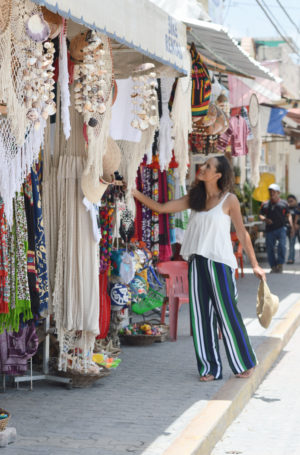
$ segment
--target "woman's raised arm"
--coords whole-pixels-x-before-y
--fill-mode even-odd
[[[172,213],[179,212],[185,210],[189,208],[188,201],[188,194],[179,199],[169,201],[165,203],[160,203],[146,196],[138,190],[134,189],[132,191],[132,195],[139,201],[153,211],[160,213]]]

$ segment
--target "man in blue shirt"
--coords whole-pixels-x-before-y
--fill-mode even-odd
[[[268,187],[270,196],[269,200],[263,203],[260,210],[259,218],[266,223],[266,244],[268,260],[271,268],[271,273],[281,273],[282,271],[286,253],[286,230],[287,220],[291,228],[291,234],[294,235],[294,229],[289,209],[288,203],[280,198],[280,186],[274,183]],[[278,241],[277,252],[277,256],[275,253],[275,246]]]

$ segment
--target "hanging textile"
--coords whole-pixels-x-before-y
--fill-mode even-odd
[[[159,261],[169,261],[172,255],[172,251],[170,243],[170,236],[169,215],[164,213],[159,215]],[[168,201],[168,197],[167,178],[166,171],[160,172],[159,170],[159,202],[163,203]]]
[[[181,184],[185,183],[189,160],[189,152],[188,137],[192,130],[191,98],[191,88],[192,86],[190,77],[178,78],[171,114],[171,118],[173,121],[174,151],[175,158],[178,165],[178,170]]]
[[[135,236],[140,242],[142,239],[143,232],[142,228],[143,216],[142,218],[143,210],[143,204],[141,204],[136,198],[135,201],[136,209],[135,214],[136,212],[134,223],[135,221]],[[141,167],[137,170],[136,187],[139,191],[143,192],[143,187],[141,173],[142,172]],[[151,235],[150,237],[150,243],[151,241]]]
[[[187,228],[188,223],[190,214],[190,210],[186,210],[178,212],[174,213],[175,223],[175,235],[176,243],[182,244],[184,235]],[[179,199],[187,194],[185,183],[181,185],[179,176],[178,169],[174,169],[175,187],[175,193],[174,198]]]
[[[252,132],[249,118],[247,108],[243,106],[241,109],[241,115],[245,120],[247,125],[248,131],[247,140],[251,140],[253,139],[253,135]]]
[[[230,118],[229,125],[228,129],[218,137],[216,144],[217,150],[224,152],[227,146],[230,145],[231,147],[232,156],[244,156],[248,154],[248,148],[247,139],[250,132],[246,121],[244,117],[240,115],[235,115]]]
[[[86,368],[91,358],[95,337],[99,332],[99,312],[98,245],[95,241],[91,231],[91,220],[82,202],[83,198],[80,181],[83,170],[83,158],[74,156],[61,156],[58,169],[58,186],[60,190],[60,203],[58,248],[55,284],[53,299],[53,304],[60,350],[59,368],[66,369],[70,356],[69,352],[73,350],[72,359],[72,366],[81,365],[81,360]],[[76,348],[83,350],[81,355]],[[78,331],[83,331],[79,335]]]
[[[100,272],[99,277],[99,287],[100,291],[99,293],[100,299],[99,322],[99,334],[96,339],[103,339],[107,337],[109,329],[110,324],[111,306],[111,301],[108,292],[108,270],[104,271],[105,272]]]
[[[143,242],[145,242],[147,248],[151,251],[151,229],[152,211],[142,203],[142,236],[141,238]],[[146,166],[143,166],[141,171],[142,175],[142,193],[151,198],[152,194],[152,173],[150,168]]]
[[[8,270],[8,265],[9,261],[8,254],[8,232],[7,225],[4,212],[4,204],[0,195],[0,313],[9,313],[9,293]]]
[[[231,137],[231,142],[232,156],[243,156],[248,154],[247,137],[249,133],[249,129],[245,120],[241,115],[231,117],[230,122],[230,127],[233,133]]]
[[[70,103],[69,80],[68,62],[68,58],[67,41],[66,36],[65,23],[60,34],[59,43],[60,43],[59,50],[59,71],[58,80],[60,85],[61,105],[61,116],[65,138],[68,139],[70,136],[71,127],[70,120],[70,114],[69,109]]]
[[[159,214],[156,212],[152,212],[151,229],[151,251],[153,255],[154,258],[158,258],[159,254]],[[159,170],[157,167],[153,167],[152,170],[152,199],[156,201],[159,201]]]
[[[38,346],[38,338],[34,323],[30,323],[16,331],[9,333],[6,330],[0,334],[0,374],[17,375],[22,375],[26,373],[28,360],[37,352]]]
[[[40,312],[43,313],[48,307],[48,297],[49,293],[48,288],[48,276],[47,265],[46,248],[42,209],[39,176],[39,165],[34,165],[31,170],[32,186],[34,209],[34,220],[35,242],[36,263],[38,276],[39,295],[40,303]]]
[[[172,153],[174,141],[172,138],[172,131],[173,123],[170,116],[168,105],[172,88],[174,82],[174,78],[163,78],[160,80],[161,94],[161,103],[162,115],[160,119],[159,136],[159,144],[158,142],[159,156],[160,170],[162,171],[167,170],[172,157]]]
[[[167,172],[167,176],[168,194],[168,200],[174,200],[175,198],[175,185],[174,168],[169,168]],[[175,227],[175,214],[169,214],[169,221],[170,239],[170,243],[171,245],[175,243],[176,242]]]
[[[86,162],[85,149],[85,143],[83,135],[83,118],[74,108],[74,93],[72,89],[70,113],[72,128],[68,142],[62,132],[61,118],[58,111],[56,119],[54,155],[52,157],[49,136],[46,137],[44,152],[43,179],[43,213],[45,217],[45,233],[47,248],[51,255],[49,262],[49,273],[52,298],[50,310],[54,317],[59,345],[58,368],[64,370],[68,367],[77,368],[86,372],[92,360],[92,355],[95,339],[99,332],[99,246],[94,239],[91,218],[83,203],[83,194],[81,188],[81,177]]]
[[[24,200],[24,195],[21,193],[17,193],[13,203],[14,210],[13,215],[13,225],[8,237],[9,265],[8,272],[10,291],[9,313],[5,314],[0,314],[0,331],[1,333],[4,329],[18,331],[21,315],[24,322],[32,318],[31,305],[28,281],[27,272],[27,230]]]
[[[24,190],[24,198],[26,218],[27,222],[28,240],[27,262],[27,266],[28,280],[31,304],[31,308],[33,315],[38,316],[40,313],[40,303],[39,294],[38,277],[36,265],[35,242],[34,214],[34,207],[32,191],[32,187],[31,174],[29,173],[23,186]]]

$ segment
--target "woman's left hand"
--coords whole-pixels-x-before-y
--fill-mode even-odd
[[[261,279],[262,280],[266,281],[266,276],[264,270],[258,265],[254,267],[253,268],[253,272],[257,278]]]

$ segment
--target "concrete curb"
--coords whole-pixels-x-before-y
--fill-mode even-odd
[[[239,414],[251,397],[277,358],[300,324],[300,302],[299,300],[285,316],[274,328],[266,339],[256,350],[257,357],[259,362],[252,376],[248,379],[241,379],[231,378],[207,404],[203,410],[197,415],[192,420],[178,436],[161,455],[206,455],[210,454],[213,448],[233,421]]]

